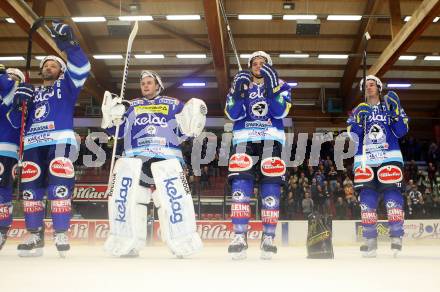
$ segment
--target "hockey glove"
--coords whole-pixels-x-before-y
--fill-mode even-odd
[[[102,105],[101,109],[102,109],[103,118],[101,123],[101,127],[105,129],[108,128],[119,125],[123,122],[123,117],[126,111],[126,107],[130,105],[125,102],[120,100],[119,96],[115,94],[110,93],[109,91],[105,91]]]
[[[400,104],[400,100],[397,94],[393,91],[389,91],[384,97],[384,99],[388,109],[390,110],[390,113],[392,118],[396,118],[400,116],[402,112],[402,109]]]
[[[68,25],[58,21],[54,21],[52,22],[51,35],[52,37],[55,41],[58,47],[61,51],[65,51],[67,48],[76,46],[79,44],[75,41],[71,27]]]
[[[281,86],[279,82],[278,74],[274,68],[267,64],[264,64],[262,68],[260,70],[260,74],[263,76],[264,80],[265,88],[269,98],[271,98],[277,96],[281,90]]]
[[[353,111],[353,115],[357,124],[362,124],[365,118],[369,117],[372,113],[372,109],[371,106],[366,103],[360,103]]]
[[[252,80],[251,73],[248,71],[239,71],[234,77],[231,92],[233,96],[235,99],[240,98],[244,98],[248,97],[249,87]]]
[[[21,107],[23,102],[27,103],[27,102],[31,100],[34,94],[34,87],[32,84],[26,83],[20,83],[17,88],[15,93],[14,100],[14,104],[17,108]]]

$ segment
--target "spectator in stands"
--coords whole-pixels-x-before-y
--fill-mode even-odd
[[[436,143],[434,142],[432,142],[428,150],[428,162],[439,163],[440,163],[440,149]]]
[[[348,201],[348,208],[351,215],[351,219],[358,220],[361,218],[361,212],[360,203],[357,198],[357,197],[353,195],[354,196],[350,196],[347,201]]]
[[[338,174],[334,166],[330,166],[330,169],[327,175],[327,179],[329,183],[330,192],[333,193],[336,188],[336,185],[338,181],[337,178],[338,178]]]
[[[209,181],[210,176],[209,171],[209,167],[206,165],[202,168],[200,180],[201,190],[206,190],[210,185],[210,179]]]
[[[294,196],[292,191],[291,190],[288,194],[287,199],[287,203],[286,210],[287,216],[286,216],[288,220],[292,220],[294,219],[295,211],[295,203]]]
[[[418,190],[417,185],[413,184],[411,188],[408,193],[408,203],[409,217],[413,219],[417,219],[422,217],[421,216],[423,212],[423,200],[422,193]]]
[[[428,165],[428,177],[430,181],[431,185],[432,185],[435,179],[436,173],[437,172],[436,167],[433,162],[429,162]]]
[[[302,211],[305,219],[307,220],[309,215],[313,212],[314,208],[314,203],[310,196],[310,192],[308,190],[306,193],[305,191],[305,196],[303,200],[302,201]]]
[[[343,198],[342,197],[338,197],[335,206],[336,216],[336,220],[346,220],[347,218],[347,204]]]
[[[329,189],[329,185],[327,181],[324,181],[324,185],[322,186],[318,186],[318,191],[320,195],[322,202],[321,204],[322,208],[322,214],[326,215],[330,215],[331,213],[331,206],[330,208],[331,202],[331,193]]]

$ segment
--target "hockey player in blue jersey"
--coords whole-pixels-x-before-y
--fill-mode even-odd
[[[40,63],[40,70],[43,81],[43,85],[34,89],[31,85],[27,84],[20,85],[16,92],[16,101],[18,105],[23,101],[27,101],[27,116],[25,126],[23,165],[21,177],[21,184],[26,228],[30,233],[23,243],[18,245],[19,256],[42,256],[44,243],[44,228],[43,221],[45,213],[43,199],[46,194],[51,203],[51,212],[53,224],[55,245],[61,256],[65,255],[66,251],[70,249],[68,241],[67,232],[70,226],[71,212],[71,198],[74,186],[74,168],[71,160],[77,148],[77,144],[73,129],[73,117],[75,104],[79,94],[90,72],[90,64],[87,57],[74,39],[71,28],[65,24],[53,21],[52,36],[59,49],[67,53],[67,64],[59,57],[50,55],[45,57]]]
[[[246,259],[248,222],[251,216],[250,200],[254,187],[254,180],[259,179],[262,205],[261,215],[263,227],[263,235],[260,247],[262,259],[270,259],[277,251],[274,241],[275,231],[278,222],[281,186],[285,181],[286,164],[281,158],[282,147],[285,142],[283,119],[289,112],[291,105],[291,97],[289,85],[278,78],[278,74],[272,66],[272,61],[269,55],[261,50],[252,54],[248,61],[249,71],[240,71],[235,75],[230,92],[227,97],[225,112],[228,118],[234,122],[233,131],[233,148],[229,163],[229,182],[232,188],[232,197],[231,214],[234,231],[234,237],[227,250],[234,259]]]
[[[402,244],[404,213],[404,201],[401,191],[403,176],[403,158],[397,141],[408,132],[408,118],[402,107],[398,95],[391,90],[381,99],[382,83],[379,78],[369,74],[366,78],[366,102],[361,103],[353,109],[352,114],[348,120],[348,131],[354,140],[358,142],[354,163],[354,176],[355,188],[360,192],[361,214],[364,242],[360,249],[364,257],[376,257],[377,245],[377,232],[376,228],[377,218],[377,207],[380,196],[382,195],[386,206],[389,225],[389,232],[391,239],[391,248],[395,256],[401,250]]]
[[[170,181],[173,176],[168,177],[165,185],[166,193],[161,188],[163,181],[157,178],[154,171],[155,165],[166,163],[173,161],[163,172],[172,171],[174,165],[178,173],[182,173],[180,164],[184,162],[180,144],[185,138],[198,136],[204,128],[207,110],[206,105],[202,100],[192,98],[186,103],[172,97],[161,95],[164,86],[159,75],[153,71],[145,70],[141,72],[140,83],[142,97],[122,102],[119,97],[105,92],[102,108],[103,115],[102,128],[112,135],[116,135],[116,125],[120,124],[118,137],[123,139],[124,158],[118,159],[113,170],[113,184],[111,188],[112,195],[109,201],[109,216],[110,232],[104,247],[112,256],[137,256],[140,250],[145,244],[146,211],[145,206],[152,198],[158,210],[162,240],[166,242],[172,253],[179,257],[187,256],[200,250],[202,246],[201,240],[196,231],[194,208],[190,192],[180,193],[176,185],[180,182],[186,182],[183,176],[176,175],[181,179]],[[140,183],[131,183],[129,188],[125,185],[118,190],[119,177],[126,181],[130,180],[140,173]],[[118,197],[121,192],[125,193],[122,199]],[[124,208],[120,206],[123,200]],[[132,221],[125,220],[132,217]],[[125,211],[120,212],[121,208]]]
[[[0,148],[0,251],[6,241],[8,231],[12,223],[12,203],[13,183],[15,167],[17,164],[18,154],[17,156],[19,141],[19,128],[20,120],[11,120],[10,114],[13,109],[13,98],[18,84],[24,82],[25,76],[19,69],[13,68],[9,68],[5,70],[4,66],[0,64]]]

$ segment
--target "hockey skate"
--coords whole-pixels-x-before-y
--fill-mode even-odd
[[[363,245],[361,245],[360,250],[362,252],[362,256],[365,258],[375,258],[377,255],[377,238],[366,238],[363,240],[365,240]]]
[[[260,247],[261,251],[261,253],[260,258],[264,260],[268,260],[272,259],[272,256],[277,253],[277,248],[274,244],[273,241],[273,237],[269,235],[263,235],[263,236]]]
[[[132,249],[126,254],[124,254],[119,257],[121,258],[134,258],[139,257],[139,251],[136,249]]]
[[[400,237],[391,237],[391,248],[394,257],[398,257],[397,256],[402,249],[402,238]]]
[[[246,251],[248,248],[247,239],[245,234],[235,234],[233,239],[230,244],[228,248],[228,253],[232,254],[231,255],[233,260],[239,260],[246,259],[247,255]]]
[[[0,230],[0,250],[1,250],[5,243],[7,239],[7,229],[5,230],[1,229],[3,230]]]
[[[68,237],[66,233],[67,232],[56,232],[54,235],[54,239],[55,245],[58,251],[61,258],[65,258],[66,256],[67,251],[70,250],[70,245],[68,241]]]
[[[30,231],[29,235],[22,244],[17,245],[18,255],[21,257],[38,257],[43,255],[44,239],[44,229],[42,229],[38,231]]]

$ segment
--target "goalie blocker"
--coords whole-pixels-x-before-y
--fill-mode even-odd
[[[323,216],[317,213],[313,213],[308,216],[308,223],[307,246],[307,258],[316,259],[333,259],[334,257],[332,241],[332,220],[331,216]]]
[[[135,256],[146,244],[147,218],[146,207],[153,197],[154,203],[158,209],[162,240],[167,244],[173,254],[180,258],[193,254],[202,249],[202,243],[200,237],[196,231],[196,226],[194,208],[190,191],[181,166],[177,159],[164,160],[150,164],[156,188],[153,194],[150,189],[139,185],[142,168],[142,160],[138,158],[119,158],[115,164],[112,183],[110,187],[109,200],[109,216],[110,232],[105,245],[105,250],[115,256]]]

